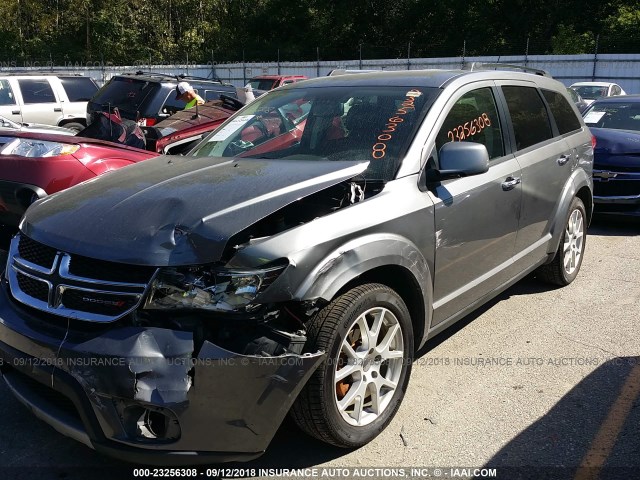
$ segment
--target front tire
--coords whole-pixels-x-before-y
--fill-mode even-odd
[[[580,198],[575,197],[572,202],[569,210],[569,214],[560,244],[553,260],[550,264],[544,265],[539,268],[536,275],[543,281],[557,285],[565,286],[571,283],[577,276],[580,269],[584,253],[586,238],[586,215],[584,205]]]
[[[380,284],[366,284],[352,289],[336,298],[314,316],[308,326],[306,351],[315,352],[321,350],[327,352],[327,357],[304,387],[292,409],[292,417],[303,431],[323,441],[340,447],[351,448],[362,446],[377,436],[391,421],[402,401],[410,375],[414,344],[411,319],[408,309],[399,295],[390,288]]]

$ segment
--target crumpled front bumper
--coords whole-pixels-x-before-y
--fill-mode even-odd
[[[131,462],[153,464],[188,464],[244,460],[255,458],[264,452],[299,392],[324,357],[323,353],[269,357],[247,356],[228,351],[207,341],[195,353],[192,333],[161,328],[93,325],[83,324],[71,329],[66,327],[74,320],[41,317],[17,304],[10,298],[6,280],[0,281],[0,360],[5,380],[15,395],[37,415],[62,433],[86,444],[96,450]],[[141,434],[139,412],[161,412],[169,418],[166,438],[148,438]]]

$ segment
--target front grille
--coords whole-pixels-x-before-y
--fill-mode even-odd
[[[44,302],[48,302],[49,287],[47,283],[45,282],[26,275],[19,272],[17,274],[18,285],[21,290],[27,295]]]
[[[16,300],[34,309],[54,315],[81,321],[100,322],[113,322],[125,316],[138,306],[156,270],[156,267],[135,266],[95,259],[59,251],[20,234],[14,238],[11,244],[7,271],[11,293]]]
[[[18,252],[21,258],[35,264],[48,269],[52,268],[57,252],[57,250],[42,244],[33,240],[28,237],[22,236],[19,245]]]
[[[138,283],[148,283],[155,271],[154,267],[137,266],[93,259],[78,255],[73,255],[70,260],[69,267],[69,273],[75,276],[90,278],[111,282]]]
[[[640,180],[636,181],[631,180],[627,181],[621,180],[611,180],[607,181],[594,181],[594,196],[629,196],[640,195]]]

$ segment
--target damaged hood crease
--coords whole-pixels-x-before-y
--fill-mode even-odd
[[[84,183],[34,204],[24,217],[21,229],[26,235],[61,251],[111,261],[138,265],[165,266],[208,263],[220,261],[229,238],[256,222],[295,201],[357,176],[367,168],[369,162],[354,162],[229,159],[174,157],[159,157],[111,173],[99,179]]]

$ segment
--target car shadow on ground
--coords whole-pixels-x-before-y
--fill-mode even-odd
[[[637,478],[640,465],[640,439],[637,434],[637,427],[640,422],[640,357],[615,357],[602,363],[563,397],[544,416],[517,435],[485,464],[483,468],[496,468],[499,479],[519,480],[538,479],[622,479]]]
[[[635,236],[640,235],[640,218],[608,217],[600,215],[595,215],[587,232],[588,235],[609,236]]]

